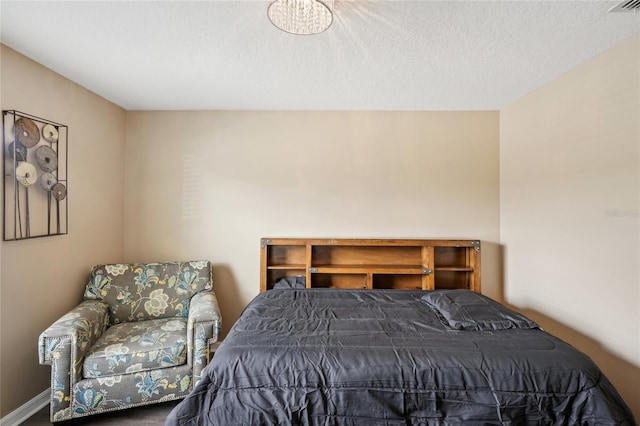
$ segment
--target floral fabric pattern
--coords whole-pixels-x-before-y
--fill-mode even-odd
[[[213,292],[205,292],[197,294],[193,297],[187,325],[188,351],[188,360],[194,371],[194,383],[197,383],[201,377],[202,372],[207,364],[209,352],[209,344],[216,342],[220,333],[221,319],[217,298]]]
[[[112,376],[180,365],[186,363],[187,355],[186,319],[181,318],[133,322],[117,324],[107,329],[85,357],[83,371],[83,378],[98,378]]]
[[[149,315],[153,316],[158,317],[164,314],[168,306],[168,302],[169,296],[163,293],[162,289],[158,289],[150,292],[149,300],[145,302],[145,310]]]
[[[92,268],[91,275],[85,291],[85,299],[93,299],[103,301],[109,305],[111,324],[174,317],[187,317],[191,298],[196,293],[212,289],[211,267],[209,261],[150,263],[140,264],[119,264],[97,265]]]
[[[141,405],[183,398],[188,394],[206,366],[210,343],[217,341],[220,332],[221,320],[218,302],[213,292],[210,261],[202,260],[197,261],[136,264],[114,264],[93,266],[85,292],[85,301],[59,319],[39,336],[39,359],[41,364],[51,365],[51,421],[54,422]]]
[[[59,418],[51,421],[55,421],[101,413],[157,402],[162,402],[184,398],[192,388],[192,381],[189,367],[185,364],[180,366],[115,376],[105,379],[96,378],[83,380],[74,387],[72,405],[63,413],[59,413]]]
[[[59,319],[40,335],[38,345],[40,363],[51,365],[51,397],[50,404],[53,421],[53,413],[64,411],[70,408],[71,394],[74,384],[82,379],[82,364],[77,362],[73,363],[72,360],[82,360],[89,349],[98,339],[108,325],[108,306],[104,303],[97,301],[84,301]]]

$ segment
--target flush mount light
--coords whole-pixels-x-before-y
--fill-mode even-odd
[[[333,0],[276,0],[269,5],[267,13],[270,20],[275,26],[283,31],[294,34],[306,35],[317,34],[326,30],[331,24],[333,20]]]

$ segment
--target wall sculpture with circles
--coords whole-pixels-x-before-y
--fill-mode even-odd
[[[67,175],[68,137],[68,126],[14,110],[5,110],[3,114],[3,174],[4,178],[3,209],[4,223],[3,238],[6,241],[68,234],[68,179]]]

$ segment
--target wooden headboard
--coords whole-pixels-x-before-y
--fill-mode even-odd
[[[480,240],[410,239],[327,239],[305,238],[261,238],[261,260],[260,291],[271,290],[280,279],[288,277],[299,277],[297,281],[304,281],[306,288],[390,289],[432,290],[437,289],[468,289],[480,293]]]

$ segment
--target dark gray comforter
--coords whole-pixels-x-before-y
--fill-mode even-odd
[[[166,425],[403,425],[410,424],[577,425],[635,424],[632,414],[607,379],[586,355],[540,329],[535,323],[487,298],[468,291],[338,290],[316,289],[300,290],[269,290],[257,296],[248,306],[216,353],[203,378],[190,395],[170,413]]]

